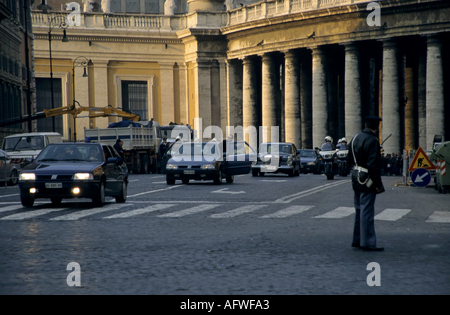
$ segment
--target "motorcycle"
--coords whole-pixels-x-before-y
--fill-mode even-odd
[[[315,148],[319,153],[322,157],[322,163],[325,176],[326,174],[327,180],[331,180],[334,179],[334,176],[337,172],[337,159],[336,150],[332,148],[331,144],[327,143],[324,143],[320,149],[319,148]]]
[[[346,177],[348,174],[347,166],[347,162],[348,150],[346,145],[344,144],[339,144],[338,143],[336,152],[337,158],[337,173],[341,176]]]

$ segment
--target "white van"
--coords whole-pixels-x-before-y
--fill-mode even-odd
[[[2,145],[2,149],[12,158],[31,158],[35,159],[37,155],[41,152],[41,150],[49,144],[54,143],[62,143],[62,137],[59,133],[53,132],[37,132],[33,133],[27,133],[12,135],[5,138]]]

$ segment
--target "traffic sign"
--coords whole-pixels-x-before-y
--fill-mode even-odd
[[[431,175],[429,171],[423,168],[419,168],[415,170],[414,170],[411,176],[411,178],[415,186],[421,187],[425,187],[426,186],[430,183],[431,179]]]
[[[412,172],[416,169],[422,168],[427,170],[431,170],[435,169],[435,165],[430,161],[427,155],[421,147],[419,147],[409,167],[408,172]]]

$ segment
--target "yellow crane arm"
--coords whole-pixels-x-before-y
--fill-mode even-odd
[[[43,110],[46,116],[46,117],[50,117],[57,116],[65,114],[72,114],[76,118],[80,113],[85,111],[89,112],[89,117],[92,118],[99,117],[116,116],[128,119],[132,121],[139,121],[140,117],[139,115],[128,112],[114,108],[110,106],[102,108],[90,107],[80,107],[76,108],[73,104],[72,106],[68,106],[51,109],[45,109]]]

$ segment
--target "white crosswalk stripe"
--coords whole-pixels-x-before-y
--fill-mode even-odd
[[[0,220],[21,220],[33,218],[44,215],[50,213],[59,211],[68,209],[66,208],[57,208],[55,209],[50,209],[36,210],[32,210],[11,215],[1,218]]]
[[[426,222],[437,223],[450,223],[450,211],[435,211],[426,221]]]
[[[21,204],[19,205],[8,206],[6,207],[0,208],[0,213],[3,212],[11,211],[16,210],[22,209],[24,207]]]
[[[201,205],[187,209],[170,213],[159,215],[157,216],[160,217],[182,217],[187,215],[194,214],[205,211],[221,206],[221,204],[207,204],[205,205]]]
[[[339,218],[343,218],[355,213],[355,209],[352,207],[339,207],[322,215],[314,216],[314,218],[332,218],[334,219]]]
[[[225,212],[218,214],[214,214],[209,217],[216,218],[229,218],[233,217],[254,211],[268,206],[266,205],[248,205],[246,206],[240,207],[236,209]]]
[[[299,206],[295,205],[297,206],[291,206],[287,208],[278,211],[274,213],[265,215],[260,217],[261,218],[285,218],[289,216],[301,213],[306,211],[314,207],[315,206]]]
[[[374,217],[375,220],[394,221],[396,221],[401,218],[407,214],[412,210],[409,209],[386,209]]]
[[[150,206],[140,209],[132,210],[117,214],[105,217],[103,218],[106,219],[125,218],[143,214],[160,210],[175,206],[175,204],[155,204],[157,205]]]
[[[127,204],[123,203],[124,204],[112,204],[104,205],[103,207],[99,208],[83,210],[79,211],[69,214],[53,218],[49,219],[53,221],[66,220],[78,220],[78,219],[104,212],[109,211],[115,210],[128,206],[132,205],[131,204]]]

